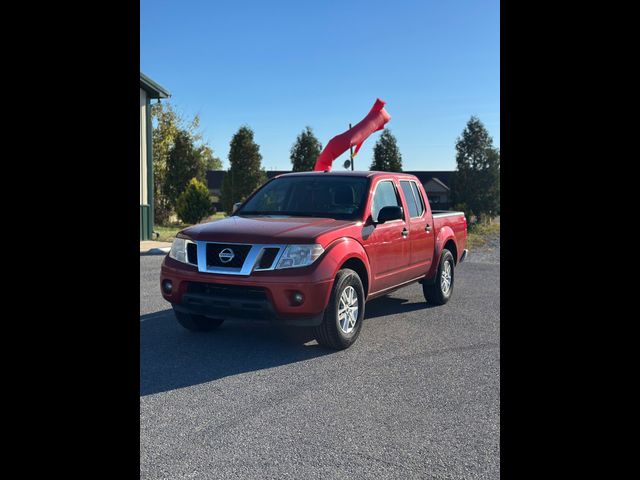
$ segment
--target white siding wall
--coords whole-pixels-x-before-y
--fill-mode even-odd
[[[147,125],[146,121],[147,95],[143,89],[140,89],[140,204],[147,204],[148,196],[147,173]]]

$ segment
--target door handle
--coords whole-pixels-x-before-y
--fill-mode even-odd
[[[405,239],[409,233],[409,232],[405,227],[402,232],[402,235]]]
[[[427,225],[426,223],[425,230],[428,234],[431,230],[431,226],[428,224]]]

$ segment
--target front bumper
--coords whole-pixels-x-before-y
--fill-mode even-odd
[[[277,323],[289,325],[312,326],[322,323],[323,313],[328,301],[333,281],[331,278],[322,278],[317,269],[290,269],[281,271],[257,272],[249,276],[225,275],[198,272],[197,267],[176,261],[166,256],[161,267],[160,285],[166,280],[172,280],[172,293],[161,291],[164,298],[171,303],[176,310],[191,313],[226,319],[237,318],[255,320],[271,320]],[[302,304],[296,305],[292,297],[297,291],[305,297]]]

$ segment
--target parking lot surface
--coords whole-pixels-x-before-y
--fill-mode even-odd
[[[208,478],[303,479],[354,478],[360,479],[413,478],[454,479],[499,478],[500,377],[500,270],[498,241],[490,252],[480,252],[456,269],[455,289],[451,301],[441,308],[426,305],[420,285],[413,285],[367,303],[363,331],[354,346],[338,353],[319,347],[315,341],[265,323],[227,322],[216,332],[197,335],[180,328],[159,292],[158,279],[162,256],[140,256],[140,296],[140,472],[143,479],[203,479]]]

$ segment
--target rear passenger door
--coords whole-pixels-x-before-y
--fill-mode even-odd
[[[410,269],[413,275],[417,276],[428,271],[433,260],[435,237],[431,213],[420,188],[415,181],[409,180],[401,180],[400,183],[406,205],[409,219],[410,261]]]

